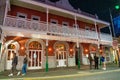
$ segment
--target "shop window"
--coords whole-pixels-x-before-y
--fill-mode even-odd
[[[15,49],[17,47],[13,44],[9,44],[11,45],[8,45],[8,49]]]
[[[29,45],[29,49],[36,50],[41,50],[42,48],[41,44],[39,42],[35,41],[31,42]]]
[[[64,44],[59,44],[56,46],[56,50],[61,51],[65,51],[66,49]]]

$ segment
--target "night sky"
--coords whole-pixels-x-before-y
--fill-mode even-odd
[[[80,10],[93,14],[93,15],[96,14],[98,15],[99,19],[101,19],[105,21],[110,21],[109,11],[109,7],[110,8],[114,18],[117,14],[118,16],[118,12],[120,11],[116,10],[115,10],[114,6],[117,4],[120,4],[120,0],[69,0],[69,1],[73,6],[75,9],[81,8],[80,9]]]
[[[118,10],[115,9],[115,5],[120,5],[120,0],[68,0],[71,5],[72,5],[74,9],[78,9],[78,8],[82,11],[95,15],[97,15],[99,19],[104,21],[112,23],[111,22],[110,16],[110,12],[111,12],[113,19],[118,16],[120,16],[120,9]],[[107,27],[100,30],[105,33],[110,33],[109,28]],[[113,31],[113,27],[111,25],[112,33],[113,35],[113,32],[115,32],[116,35],[116,31],[114,31]],[[49,1],[56,2],[61,0],[51,0]],[[120,33],[117,35],[119,36],[120,34]],[[118,26],[113,26],[116,27]],[[120,31],[118,31],[119,33]]]
[[[120,5],[120,0],[69,0],[69,1],[74,8],[76,9],[80,8],[80,10],[86,12],[90,13],[94,15],[97,14],[98,17],[100,17],[98,18],[107,22],[110,22],[111,24],[110,13],[111,10],[112,17],[114,18],[118,16],[119,14],[120,16],[120,9],[118,10],[115,9],[115,5]],[[108,27],[104,27],[106,28],[101,29],[101,32],[108,33],[110,34],[109,28]],[[115,36],[118,37],[120,34],[116,33],[116,30],[114,30],[115,28],[113,30],[112,24],[111,26],[112,34],[114,37],[113,32],[115,32]],[[120,31],[117,30],[119,33]],[[116,27],[118,26],[113,26]],[[109,12],[109,8],[110,10]]]

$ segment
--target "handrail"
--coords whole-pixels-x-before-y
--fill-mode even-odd
[[[4,26],[14,27],[28,30],[36,31],[46,33],[48,33],[52,35],[63,36],[76,38],[80,38],[81,40],[81,38],[88,39],[96,39],[97,41],[98,37],[97,38],[98,34],[99,33],[94,32],[96,31],[87,30],[80,28],[76,28],[69,26],[65,26],[58,24],[56,24],[48,23],[48,29],[47,26],[46,22],[42,21],[33,21],[29,19],[26,19],[18,18],[14,16],[8,16],[5,18],[5,22]],[[101,40],[105,41],[103,40],[108,41],[112,41],[112,36],[108,34],[100,33],[100,40],[103,41]]]

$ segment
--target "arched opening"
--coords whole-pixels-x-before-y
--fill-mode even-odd
[[[42,53],[43,55],[42,45],[37,41],[31,41],[28,45],[28,55],[30,59],[29,63],[28,64],[28,69],[40,69],[42,66]]]
[[[56,66],[59,67],[63,67],[67,66],[67,62],[68,54],[68,47],[69,47],[67,43],[63,42],[57,42],[54,47],[55,48],[55,52],[56,62]]]
[[[6,56],[6,68],[7,70],[11,69],[12,65],[11,66],[12,62],[12,61],[14,53],[16,53],[17,56],[19,56],[18,52],[19,46],[18,42],[11,40],[5,43],[7,55]]]

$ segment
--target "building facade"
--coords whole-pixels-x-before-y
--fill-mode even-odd
[[[112,45],[112,35],[110,34],[101,33],[99,29],[106,27],[110,25],[109,23],[98,19],[99,18],[94,15],[93,15],[80,11],[80,9],[77,10],[73,8],[70,4],[68,0],[58,0],[58,1],[54,3],[49,0],[7,0],[5,10],[3,10],[5,14],[4,15],[3,24],[0,25],[1,31],[1,62],[3,65],[3,70],[9,70],[11,67],[11,63],[13,55],[13,52],[16,52],[19,58],[18,70],[19,69],[21,69],[22,62],[25,54],[27,54],[29,57],[28,69],[42,69],[46,68],[69,67],[79,65],[88,65],[89,63],[88,58],[88,54],[90,54],[93,56],[96,54],[100,55],[105,53],[106,57],[106,61],[111,63],[111,51],[110,49]]]

